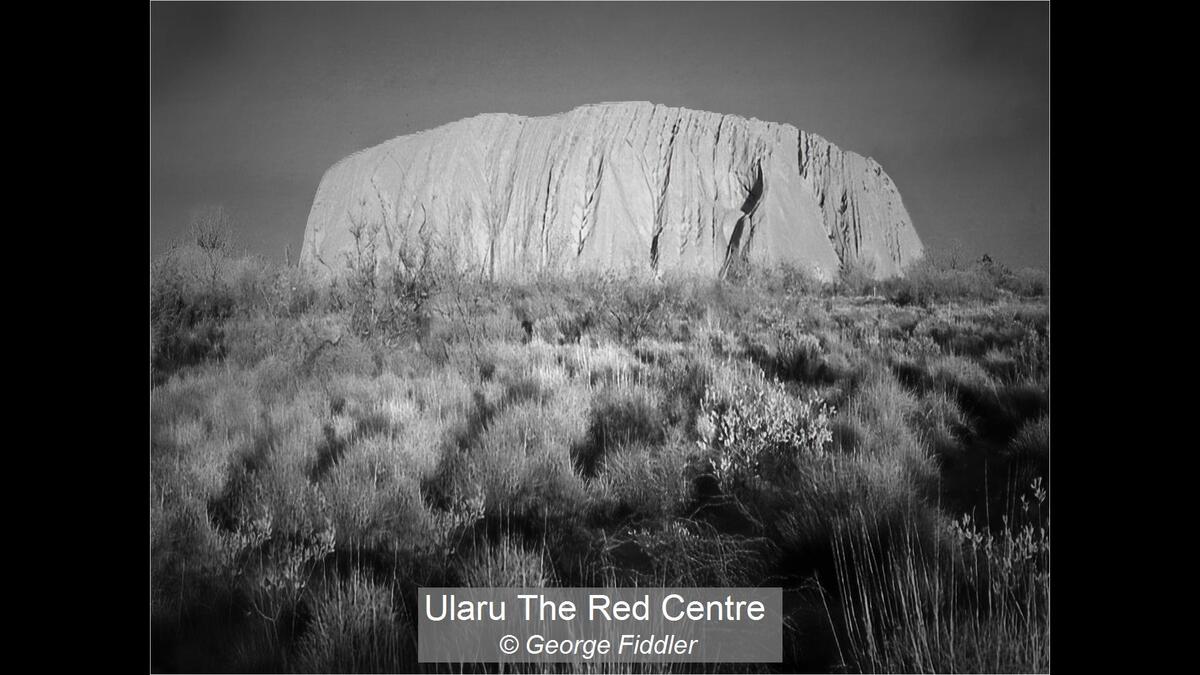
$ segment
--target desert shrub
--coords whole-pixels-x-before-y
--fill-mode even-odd
[[[460,277],[439,271],[436,266],[431,275],[434,279],[432,291],[424,308],[425,329],[419,340],[422,351],[444,355],[456,347],[462,347],[476,355],[489,344],[499,342],[518,342],[527,337],[518,318],[506,309],[509,299],[503,288],[491,283],[472,283]]]
[[[1047,275],[1043,270],[1028,268],[1024,268],[1006,277],[1001,286],[1021,297],[1032,298],[1049,296],[1049,280]]]
[[[757,382],[744,383],[730,390],[708,389],[701,405],[701,418],[697,423],[701,447],[714,452],[713,467],[715,476],[727,491],[733,491],[746,482],[759,479],[776,480],[786,479],[802,466],[809,457],[823,455],[833,437],[828,423],[834,412],[823,401],[813,398],[800,400],[790,395],[779,382],[760,377]]]
[[[151,500],[150,559],[152,616],[179,616],[188,611],[198,600],[221,590],[222,561],[220,539],[208,519],[204,500],[198,495],[179,494],[168,488],[159,488]]]
[[[384,260],[379,250],[378,240],[381,229],[379,225],[353,221],[349,231],[354,241],[353,249],[345,253],[346,271],[334,282],[333,307],[349,313],[351,330],[361,338],[381,340],[387,346],[398,344],[401,340],[422,337],[428,329],[430,311],[429,302],[440,276],[435,272],[436,261],[431,242],[416,250],[399,249],[394,260]]]
[[[986,254],[977,259],[970,268],[978,274],[984,275],[997,288],[1021,297],[1044,297],[1048,292],[1048,278],[1045,271],[1031,268],[1024,268],[1015,272],[1006,265],[994,260]]]
[[[872,261],[847,258],[840,267],[836,281],[835,288],[842,294],[859,296],[874,295],[880,286],[876,278],[875,266]]]
[[[224,342],[225,332],[216,316],[204,316],[211,310],[202,308],[199,314],[193,314],[196,318],[173,329],[165,329],[156,342],[153,366],[155,374],[161,377],[181,367],[196,365],[208,360],[219,360],[224,357],[226,350]]]
[[[235,312],[237,297],[226,275],[232,251],[232,219],[222,207],[210,207],[193,212],[187,239],[182,246],[174,246],[151,264],[151,347],[152,375],[155,382],[162,382],[174,371],[182,367],[197,365],[207,360],[223,358],[225,352],[222,322]]]
[[[266,359],[275,358],[285,363],[299,375],[306,376],[318,373],[330,374],[338,372],[366,374],[374,374],[381,370],[381,351],[352,333],[338,315],[309,314],[295,319],[260,315],[240,315],[225,322],[224,326],[226,359],[243,367],[252,368]]]
[[[325,300],[323,289],[309,271],[304,268],[290,267],[284,269],[276,276],[272,304],[277,314],[293,317],[298,317],[320,306]]]
[[[780,265],[775,270],[780,280],[780,289],[785,295],[802,296],[815,296],[825,291],[826,285],[816,271],[793,265]]]
[[[252,643],[249,656],[254,657],[253,651],[271,651],[280,647],[292,636],[301,610],[301,602],[319,576],[321,566],[334,549],[334,532],[328,527],[299,530],[277,528],[270,508],[261,504],[239,514],[238,522],[229,530],[221,534],[225,570],[241,597],[253,622],[252,628],[259,633],[258,640]],[[234,652],[246,647],[235,644]]]
[[[159,382],[181,367],[196,365],[210,359],[220,360],[225,354],[223,321],[233,315],[235,305],[233,296],[223,287],[191,275],[178,260],[169,256],[156,264],[151,276],[151,326],[152,370]]]
[[[225,278],[240,313],[272,317],[296,318],[309,311],[318,309],[324,300],[321,284],[307,268],[279,264],[257,255],[244,255],[240,257],[230,257],[226,263]]]
[[[232,258],[227,261],[226,276],[231,294],[240,312],[251,313],[273,314],[277,307],[272,296],[275,291],[275,278],[282,269],[270,264],[263,256],[253,255],[245,255],[238,258]]]
[[[607,302],[606,309],[614,331],[620,341],[630,343],[636,342],[643,337],[653,335],[662,329],[669,290],[666,286],[655,282],[627,279],[615,283]]]
[[[917,305],[926,307],[936,303],[971,301],[993,302],[997,300],[1008,276],[1006,269],[985,256],[970,264],[964,264],[954,256],[930,254],[906,268],[904,274],[887,280],[882,285],[883,293],[890,301],[900,306]]]
[[[201,207],[193,212],[190,219],[187,243],[199,251],[203,259],[204,268],[200,278],[214,290],[219,284],[233,247],[233,233],[235,223],[231,215],[222,205]]]
[[[291,343],[292,336],[287,333],[297,330],[295,326],[277,319],[262,317],[239,317],[226,323],[224,327],[228,361],[244,368],[252,368],[257,364],[271,356],[283,356],[286,349],[286,357],[290,359],[295,358]]]
[[[825,285],[813,271],[804,267],[788,263],[779,263],[774,265],[764,265],[752,267],[743,277],[730,280],[744,288],[755,289],[761,296],[778,299],[817,296],[825,290]]]
[[[586,339],[603,339],[613,334],[613,320],[609,310],[618,294],[627,284],[622,278],[611,274],[584,273],[579,273],[567,280],[560,277],[541,276],[523,283],[501,283],[503,300],[515,322],[522,327],[525,342],[537,335],[543,341],[553,344],[580,344]],[[630,278],[627,283],[634,286],[643,282]]]
[[[589,308],[577,313],[571,314],[560,325],[560,331],[563,335],[566,341],[578,344],[587,333],[598,323],[598,319],[594,310]]]
[[[151,363],[154,383],[160,383],[179,369],[233,356],[242,364],[253,365],[275,349],[291,350],[295,332],[306,313],[320,311],[322,296],[316,282],[307,271],[290,267],[282,267],[256,256],[234,257],[226,244],[208,250],[192,243],[172,249],[151,264]]]

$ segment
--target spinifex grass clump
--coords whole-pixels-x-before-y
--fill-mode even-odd
[[[416,647],[412,620],[403,606],[397,606],[393,584],[378,581],[356,568],[343,579],[331,577],[309,596],[312,617],[308,629],[297,645],[294,669],[299,672],[328,673],[402,672],[413,667],[416,661]]]

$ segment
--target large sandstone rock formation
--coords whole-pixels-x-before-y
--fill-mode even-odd
[[[739,261],[760,264],[788,263],[805,267],[827,279],[847,260],[865,261],[878,277],[891,276],[922,254],[922,246],[893,183],[874,160],[841,150],[822,138],[789,125],[639,102],[589,105],[559,115],[531,118],[505,114],[481,115],[389,141],[346,157],[327,171],[318,188],[305,231],[301,261],[327,273],[344,269],[357,224],[377,231],[375,254],[400,264],[414,264],[421,254],[439,256],[465,273],[489,278],[598,269],[620,269],[719,275]]]

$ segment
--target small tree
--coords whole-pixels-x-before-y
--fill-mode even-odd
[[[215,291],[220,280],[221,264],[228,255],[232,247],[232,219],[222,205],[203,208],[193,213],[190,225],[189,238],[201,251],[206,256],[209,290]]]
[[[347,264],[347,273],[343,280],[346,285],[352,328],[357,335],[369,336],[376,321],[376,299],[378,294],[377,273],[378,269],[377,246],[378,226],[370,226],[350,216],[351,225],[348,231],[353,239],[353,248],[345,253]]]
[[[631,343],[661,328],[668,299],[667,289],[660,282],[643,280],[630,277],[623,280],[610,281],[616,292],[609,301],[607,309],[619,339]]]
[[[381,337],[389,344],[420,327],[425,318],[426,306],[436,287],[435,246],[427,238],[415,246],[404,242],[392,251],[395,260],[381,260],[378,241],[382,226],[359,221],[351,215],[350,233],[353,239],[353,249],[346,252],[347,272],[343,280],[347,291],[345,301],[351,313],[351,327],[356,334],[364,338]]]

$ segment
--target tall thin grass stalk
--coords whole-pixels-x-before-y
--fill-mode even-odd
[[[1043,672],[1048,670],[1049,628],[1049,528],[1030,523],[1018,528],[1006,525],[998,534],[977,527],[967,515],[950,527],[949,541],[924,542],[911,518],[898,525],[879,526],[860,510],[849,518],[833,538],[840,627],[833,611],[826,606],[839,638],[837,646],[845,667],[862,672]],[[1044,492],[1039,492],[1038,509],[1044,499]]]

